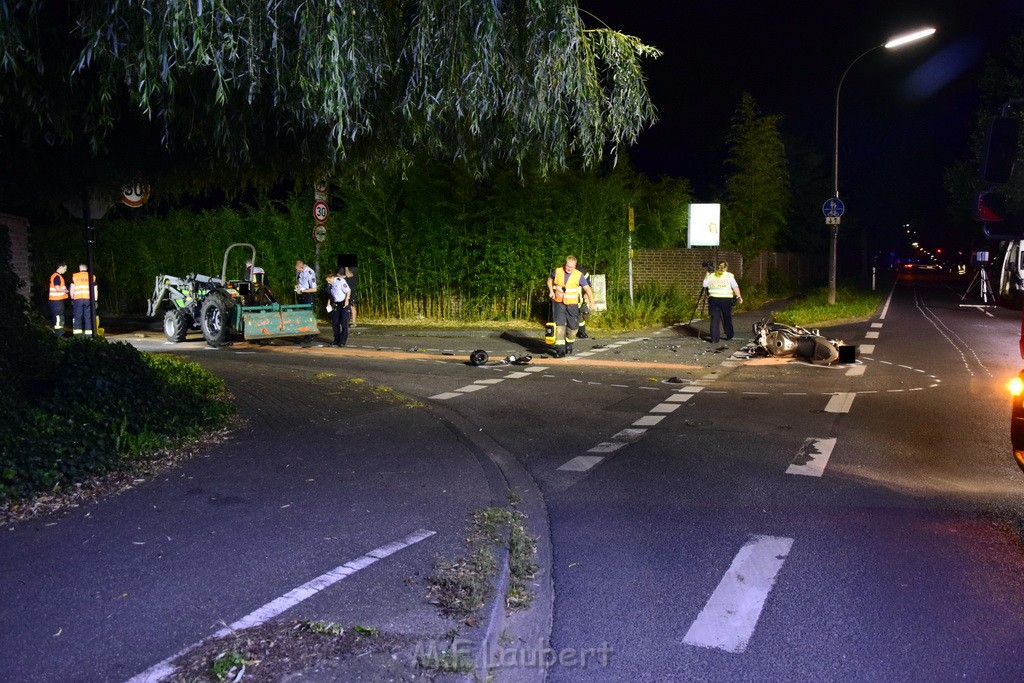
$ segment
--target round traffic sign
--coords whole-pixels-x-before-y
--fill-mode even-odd
[[[827,217],[841,217],[845,210],[844,203],[836,196],[825,201],[822,207],[823,214]]]
[[[151,189],[149,185],[141,181],[136,182],[123,186],[121,192],[121,201],[126,205],[132,208],[138,208],[145,204],[148,200],[150,195]]]
[[[322,243],[326,240],[327,234],[327,230],[326,226],[321,223],[316,225],[313,230],[313,240],[317,243]]]
[[[327,220],[329,213],[329,209],[328,204],[324,201],[316,201],[313,206],[313,215],[316,221],[321,223]]]

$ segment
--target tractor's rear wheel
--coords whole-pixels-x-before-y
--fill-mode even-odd
[[[229,317],[230,305],[224,297],[218,294],[211,294],[202,304],[200,317],[203,336],[210,346],[217,347],[227,342],[229,334]]]
[[[164,331],[168,340],[176,343],[184,341],[188,331],[191,326],[191,321],[187,314],[177,310],[170,310],[166,312],[164,319]]]

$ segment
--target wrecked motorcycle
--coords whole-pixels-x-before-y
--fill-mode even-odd
[[[830,365],[840,357],[838,347],[842,345],[841,341],[828,339],[820,334],[818,330],[811,330],[798,326],[763,320],[753,325],[756,345],[770,355],[780,357],[797,356],[805,359],[816,365]]]

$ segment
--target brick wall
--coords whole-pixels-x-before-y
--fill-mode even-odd
[[[680,293],[695,296],[699,293],[705,272],[702,262],[725,260],[730,264],[730,269],[743,284],[751,285],[766,283],[770,267],[774,267],[782,277],[798,286],[824,282],[826,273],[820,260],[801,254],[765,253],[746,263],[739,253],[707,247],[703,248],[651,249],[637,249],[634,253],[633,271],[635,284],[654,283],[665,287],[678,286]]]
[[[30,256],[28,236],[29,224],[27,219],[9,214],[0,213],[0,225],[7,227],[10,238],[12,255],[11,264],[16,275],[23,281],[23,285],[19,291],[26,299],[30,301],[31,277]]]

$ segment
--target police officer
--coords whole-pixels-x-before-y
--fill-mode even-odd
[[[315,271],[301,260],[297,260],[295,264],[296,278],[296,283],[295,290],[297,302],[301,304],[314,304],[314,296],[318,289]],[[314,345],[314,335],[305,335],[300,342],[304,345]],[[322,346],[321,343],[316,346]]]
[[[330,299],[326,310],[332,314],[332,328],[334,337],[333,346],[343,347],[346,345],[349,332],[350,320],[351,289],[344,276],[337,274],[329,274],[326,279]]]
[[[55,271],[50,277],[49,282],[48,298],[54,332],[59,336],[63,336],[65,331],[65,321],[66,303],[70,296],[68,284],[63,276],[67,269],[67,262],[59,262]]]
[[[566,257],[564,266],[554,269],[547,279],[549,295],[553,303],[555,328],[555,357],[562,357],[573,352],[573,346],[579,325],[579,306],[581,294],[585,294],[587,305],[593,308],[593,295],[589,282],[583,273],[576,268],[577,259],[571,255]]]
[[[88,266],[80,263],[79,272],[73,273],[71,291],[73,326],[73,337],[78,338],[87,335],[94,336],[94,314],[90,315],[89,280]],[[95,275],[91,277],[93,289],[93,302],[98,301],[98,290]]]
[[[728,271],[728,262],[720,261],[713,273],[707,273],[702,285],[707,289],[711,328],[710,333],[712,343],[718,343],[720,339],[720,323],[724,328],[726,341],[732,339],[734,335],[734,330],[732,318],[732,310],[734,303],[739,303],[743,301],[737,281],[734,275]]]

